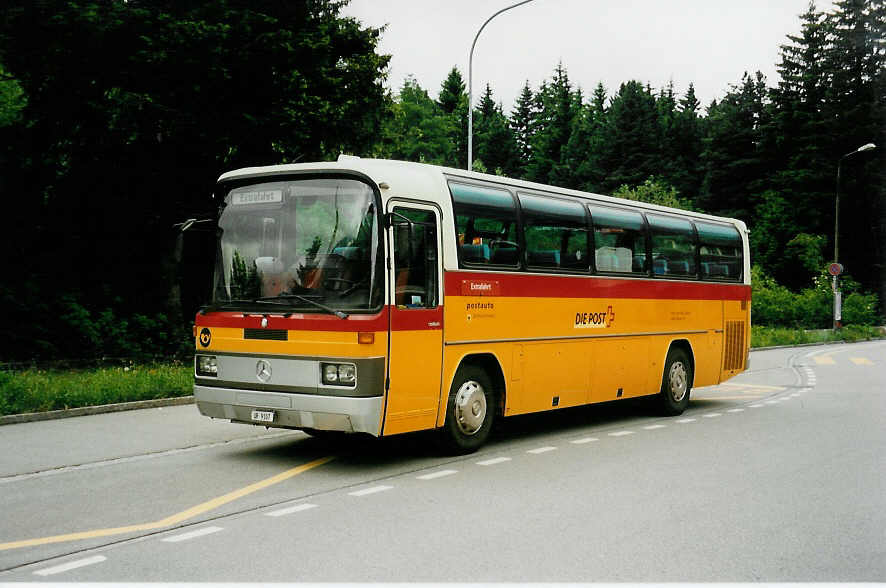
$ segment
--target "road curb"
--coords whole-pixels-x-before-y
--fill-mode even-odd
[[[11,424],[25,423],[74,417],[142,409],[191,404],[195,401],[193,396],[179,397],[102,405],[51,411],[0,416],[0,426]]]
[[[790,348],[819,346],[830,345],[849,344],[862,343],[874,341],[882,341],[882,338],[873,338],[871,339],[862,339],[855,341],[845,341],[841,340],[833,341],[817,342],[801,344],[794,344],[777,346],[761,347],[756,347],[749,350],[750,352],[770,350]]]

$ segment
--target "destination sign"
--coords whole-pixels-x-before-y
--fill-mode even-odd
[[[265,190],[261,191],[257,191],[234,193],[231,198],[231,204],[236,205],[262,204],[273,203],[279,203],[283,201],[283,194],[282,190]]]

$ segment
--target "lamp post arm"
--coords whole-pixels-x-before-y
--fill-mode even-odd
[[[470,172],[472,168],[472,147],[473,123],[472,90],[472,59],[475,46],[480,35],[489,22],[502,13],[513,8],[523,5],[534,0],[523,0],[499,10],[490,16],[481,26],[474,37],[469,54],[468,87],[468,139],[467,168]]]

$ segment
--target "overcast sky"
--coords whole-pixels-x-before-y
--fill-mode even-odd
[[[498,15],[486,26],[475,47],[473,65],[474,104],[478,102],[487,82],[492,86],[495,100],[509,113],[526,79],[534,91],[544,79],[550,79],[558,62],[562,61],[573,84],[581,86],[587,97],[601,80],[611,97],[621,83],[633,79],[650,84],[657,90],[672,80],[680,97],[692,82],[703,108],[725,94],[731,84],[739,83],[744,72],[763,71],[770,86],[778,82],[779,45],[787,42],[786,35],[800,33],[800,15],[808,8],[809,0],[536,0]],[[474,36],[487,17],[518,0],[353,0],[343,13],[375,27],[387,24],[378,51],[392,55],[387,86],[398,92],[406,76],[412,74],[434,99],[452,66],[457,66],[467,82],[469,48]],[[817,1],[818,10],[833,10],[830,0]]]

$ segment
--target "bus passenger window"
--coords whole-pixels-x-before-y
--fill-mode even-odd
[[[647,214],[647,218],[650,228],[653,262],[653,273],[657,276],[682,277],[689,277],[694,278],[696,274],[695,249],[695,234],[692,224],[688,220],[679,218],[652,214]]]
[[[449,186],[452,196],[458,242],[459,267],[483,265],[506,266],[516,268],[520,255],[517,237],[516,206],[510,192],[500,189],[450,182]]]
[[[733,226],[702,222],[695,222],[698,233],[700,269],[701,278],[707,280],[719,280],[742,281],[743,257],[742,242],[740,234]]]
[[[636,212],[606,207],[590,206],[594,233],[595,264],[597,272],[611,272],[627,274],[646,274],[650,268],[646,256],[646,243],[643,216]]]
[[[567,269],[582,273],[587,272],[590,266],[590,257],[588,253],[588,240],[587,223],[583,206],[577,202],[520,193],[519,196],[523,217],[524,240],[526,249],[526,265],[531,268]]]

